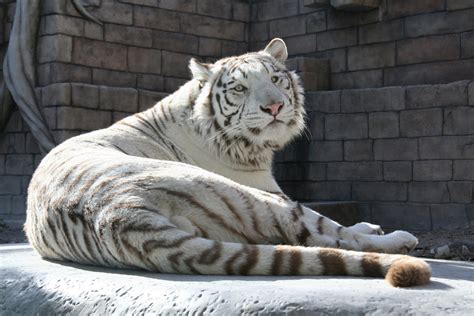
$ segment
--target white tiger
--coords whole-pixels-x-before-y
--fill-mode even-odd
[[[417,245],[417,239],[407,232],[399,231],[379,236],[379,226],[363,223],[346,228],[285,196],[272,176],[271,164],[274,151],[281,148],[304,129],[303,92],[296,74],[287,70],[284,65],[287,55],[285,43],[280,39],[273,39],[263,51],[222,59],[213,64],[202,64],[193,59],[189,63],[193,79],[149,110],[133,115],[107,128],[70,139],[53,149],[43,160],[34,174],[29,187],[27,218],[25,229],[30,242],[43,258],[114,267],[135,267],[166,273],[277,275],[351,275],[384,277],[394,286],[412,286],[428,283],[431,269],[424,261],[407,256],[375,253],[404,253]]]

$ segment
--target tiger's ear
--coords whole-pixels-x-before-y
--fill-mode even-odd
[[[278,61],[282,63],[284,63],[286,60],[288,56],[287,48],[285,43],[282,39],[278,38],[274,38],[265,48],[264,51],[272,56]]]
[[[211,72],[210,68],[210,64],[201,63],[196,60],[195,58],[191,58],[189,65],[189,68],[191,71],[193,78],[198,80],[202,83],[203,83],[209,79]]]

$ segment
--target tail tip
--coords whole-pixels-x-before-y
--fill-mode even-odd
[[[405,287],[418,286],[426,284],[430,281],[431,273],[431,269],[429,265],[424,261],[420,259],[416,258],[407,257],[393,263],[389,269],[387,273],[385,278],[392,286],[397,287]]]

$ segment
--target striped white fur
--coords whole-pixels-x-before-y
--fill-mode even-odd
[[[137,267],[154,271],[174,273],[277,275],[284,274],[390,276],[389,282],[395,286],[411,286],[429,282],[429,266],[421,260],[405,256],[374,253],[403,253],[413,248],[418,241],[410,234],[401,230],[384,236],[377,225],[362,223],[346,228],[291,200],[282,193],[272,175],[271,164],[274,151],[279,149],[304,130],[303,92],[297,76],[284,67],[287,51],[283,41],[275,38],[264,51],[223,59],[211,65],[201,64],[194,60],[190,63],[193,79],[149,110],[129,117],[107,128],[70,139],[52,150],[43,160],[34,174],[29,187],[27,220],[25,230],[31,243],[42,257],[110,267]]]

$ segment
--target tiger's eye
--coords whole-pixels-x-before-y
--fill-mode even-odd
[[[234,89],[235,91],[240,92],[244,91],[245,89],[246,88],[242,85],[240,84],[234,87]]]
[[[274,83],[278,82],[279,78],[276,76],[272,76],[271,79],[272,82]]]

